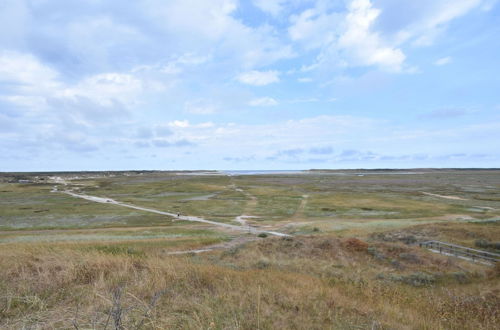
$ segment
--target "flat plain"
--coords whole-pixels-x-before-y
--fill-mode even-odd
[[[0,173],[0,328],[153,329],[175,328],[210,329],[497,329],[500,322],[500,268],[433,253],[418,246],[419,241],[437,240],[498,253],[500,248],[500,170],[419,169],[415,170],[314,170],[298,173],[238,175],[215,172],[170,172],[150,171],[51,173]],[[220,225],[187,220],[189,216],[237,226],[236,230]],[[119,203],[165,212],[171,216],[125,207]],[[77,196],[101,197],[101,203]]]

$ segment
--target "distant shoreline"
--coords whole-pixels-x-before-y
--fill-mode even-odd
[[[159,173],[165,173],[187,175],[252,175],[275,174],[305,174],[310,173],[317,174],[322,173],[375,174],[412,174],[434,172],[459,171],[500,171],[500,168],[380,168],[372,169],[359,168],[355,169],[305,169],[283,170],[193,170],[116,170],[110,171],[106,170],[86,171],[88,170],[78,171],[74,171],[70,170],[66,171],[0,171],[0,176],[19,175],[64,175],[87,174],[122,175],[128,174],[133,175]]]

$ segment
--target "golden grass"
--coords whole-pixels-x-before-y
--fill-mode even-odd
[[[456,213],[463,210],[460,206],[454,205],[447,202],[437,201],[427,201],[415,198],[414,194],[396,193],[383,193],[377,192],[373,193],[345,192],[336,192],[332,194],[311,194],[309,201],[306,208],[306,214],[310,216],[322,216],[330,214],[345,217],[355,217],[366,216],[371,217],[394,218],[421,217],[436,216],[451,213]]]
[[[170,256],[167,252],[194,249],[226,241],[240,234],[215,232],[203,225],[183,222],[172,223],[163,217],[144,214],[130,214],[130,210],[78,200],[49,192],[53,185],[31,185],[1,184],[0,216],[3,226],[11,231],[1,233],[0,256],[0,329],[166,329],[497,329],[500,322],[500,266],[488,267],[442,256],[403,243],[407,236],[414,236],[414,240],[435,239],[472,246],[476,239],[498,241],[500,226],[493,224],[472,224],[457,222],[450,215],[468,215],[477,218],[490,218],[498,213],[497,195],[498,177],[496,173],[462,176],[459,172],[443,179],[441,174],[413,177],[379,176],[352,177],[330,176],[182,177],[166,174],[80,180],[86,187],[78,186],[85,192],[160,209],[205,216],[221,221],[230,221],[241,213],[262,216],[254,221],[260,225],[271,225],[278,230],[315,234],[311,236],[298,235],[292,238],[266,238],[238,247],[201,254]],[[449,201],[421,195],[420,190],[438,194],[466,196],[467,201]],[[76,226],[70,230],[11,230],[24,223],[28,228]],[[184,200],[189,196],[215,194],[210,200]],[[39,212],[43,204],[50,212]],[[302,222],[289,227],[298,217]],[[309,195],[306,205],[303,201],[303,194]],[[50,222],[52,216],[62,221]],[[23,243],[14,241],[22,235]],[[89,229],[103,226],[115,228]]]
[[[368,234],[375,237],[380,236],[384,237],[384,240],[392,241],[396,241],[402,238],[412,236],[416,241],[437,240],[477,248],[475,245],[476,240],[484,240],[492,242],[496,242],[500,236],[500,223],[455,222],[448,221],[442,222],[420,224],[406,227],[390,231],[385,231],[379,234],[375,232],[365,231],[365,235]]]
[[[407,246],[381,243],[370,245],[388,260],[379,260],[365,251],[359,251],[346,241],[327,236],[265,239],[242,248],[200,256],[168,257],[152,250],[142,255],[110,254],[97,251],[76,249],[72,246],[53,246],[49,244],[7,245],[0,252],[0,328],[12,329],[33,327],[44,328],[102,328],[108,323],[108,328],[129,329],[137,328],[158,329],[168,328],[209,329],[274,329],[278,328],[317,329],[375,328],[422,329],[454,328],[471,329],[494,329],[500,321],[499,281],[487,268],[455,262]],[[429,286],[416,287],[397,281],[376,279],[378,273],[404,275],[423,270],[431,274],[443,274],[440,280]],[[399,259],[404,271],[394,268],[390,260],[398,259],[402,252],[416,254],[422,263],[416,264]],[[449,275],[465,269],[468,282],[460,284]]]

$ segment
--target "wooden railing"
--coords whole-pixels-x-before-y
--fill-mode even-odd
[[[500,262],[500,254],[484,251],[462,246],[443,242],[439,241],[428,241],[419,243],[420,247],[426,248],[438,253],[459,257],[473,261],[484,262],[491,264],[495,264],[496,262]]]

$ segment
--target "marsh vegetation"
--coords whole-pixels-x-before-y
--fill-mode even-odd
[[[161,329],[165,328],[220,329],[269,329],[284,328],[307,329],[496,329],[500,323],[500,269],[432,253],[418,247],[418,242],[431,239],[496,251],[500,237],[500,171],[418,171],[414,174],[369,172],[312,171],[301,174],[239,175],[179,175],[173,172],[24,174],[29,183],[16,181],[13,174],[2,174],[0,182],[0,327],[8,329],[31,328]],[[60,192],[65,189],[182,215],[198,216],[219,222],[287,233],[291,237],[271,237],[223,228],[76,198]]]

